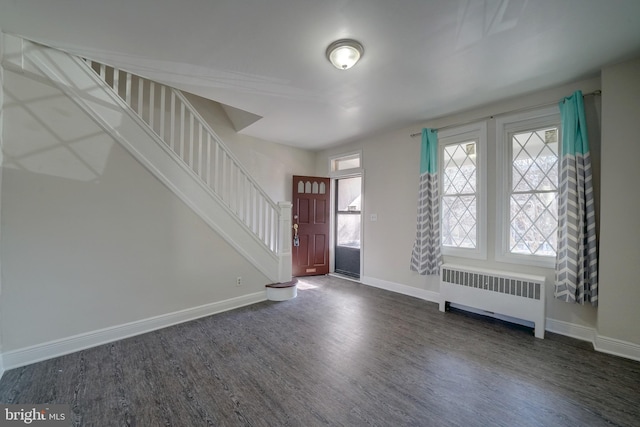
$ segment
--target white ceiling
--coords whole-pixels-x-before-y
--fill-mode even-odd
[[[602,66],[640,55],[640,0],[214,0],[0,0],[0,26],[1,30],[87,56],[262,117],[240,132],[251,136],[308,149],[319,149],[361,138],[369,134],[404,126],[524,93],[598,75]],[[325,57],[325,48],[334,40],[345,37],[358,39],[365,47],[364,58],[353,68],[343,72],[332,67]]]

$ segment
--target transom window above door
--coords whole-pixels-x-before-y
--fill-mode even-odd
[[[362,173],[362,154],[361,150],[356,152],[346,153],[334,156],[329,158],[329,175],[334,178],[357,175]]]

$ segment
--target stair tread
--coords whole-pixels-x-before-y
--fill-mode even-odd
[[[295,286],[297,284],[298,280],[297,278],[293,278],[292,280],[287,282],[275,283],[267,284],[266,287],[271,288],[286,288]]]

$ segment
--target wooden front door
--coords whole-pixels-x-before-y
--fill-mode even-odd
[[[292,223],[294,227],[292,234],[292,248],[293,252],[292,259],[293,264],[292,269],[293,276],[303,276],[328,274],[329,270],[330,200],[330,178],[299,176],[293,176],[293,200]]]

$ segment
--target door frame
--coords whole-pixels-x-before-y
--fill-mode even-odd
[[[336,217],[336,180],[343,178],[347,178],[360,176],[362,178],[361,183],[361,206],[360,239],[360,280],[346,276],[340,276],[356,281],[362,281],[364,268],[364,253],[365,241],[364,237],[365,225],[365,173],[363,167],[336,171],[332,171],[331,164],[333,160],[354,154],[359,154],[360,160],[360,165],[362,165],[362,151],[357,152],[347,153],[329,157],[329,170],[330,184],[332,195],[330,209],[330,229],[329,252],[329,269],[330,273],[335,274],[335,253]]]
[[[362,276],[363,269],[362,265],[363,259],[363,254],[364,208],[364,177],[362,173],[350,173],[352,174],[345,175],[331,179],[331,187],[333,188],[332,203],[330,207],[332,210],[331,214],[332,220],[330,223],[332,241],[330,239],[330,271],[341,276],[358,282]],[[360,247],[358,248],[359,256],[359,265],[358,278],[352,277],[347,274],[342,274],[335,271],[335,264],[337,231],[336,227],[337,221],[336,217],[338,214],[336,207],[338,194],[338,188],[337,181],[343,179],[347,179],[350,178],[361,178],[360,196],[361,202],[361,208],[359,212],[360,220],[360,228],[359,232],[360,242]],[[333,256],[331,253],[333,250]]]

